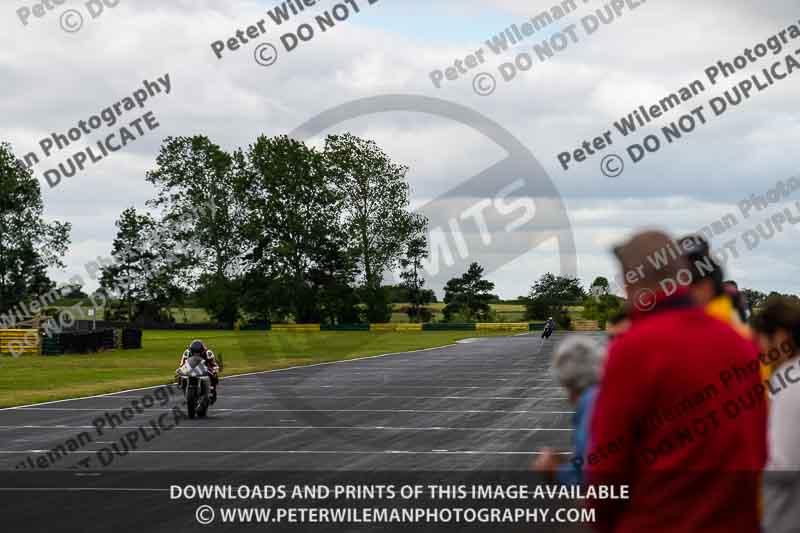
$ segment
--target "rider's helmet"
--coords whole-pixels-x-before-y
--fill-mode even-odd
[[[192,341],[189,347],[189,350],[192,355],[198,356],[202,355],[205,351],[205,347],[202,341],[197,339]]]

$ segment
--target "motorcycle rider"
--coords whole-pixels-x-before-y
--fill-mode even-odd
[[[182,367],[190,357],[195,356],[203,358],[208,369],[209,373],[211,388],[211,403],[214,403],[216,399],[216,388],[219,381],[218,374],[220,369],[213,352],[205,346],[201,340],[195,339],[190,344],[188,348],[183,352],[178,369]]]
[[[542,338],[549,338],[554,330],[555,328],[555,323],[553,317],[549,317],[546,322],[544,328],[544,330],[542,334]]]

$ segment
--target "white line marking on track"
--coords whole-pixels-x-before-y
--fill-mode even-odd
[[[536,386],[514,385],[478,386],[457,386],[419,385],[415,386],[409,385],[393,385],[389,384],[359,385],[349,383],[337,386],[329,385],[305,385],[301,387],[290,385],[248,386],[245,387],[237,386],[236,389],[253,389],[262,391],[266,389],[286,389],[295,390],[325,388],[345,388],[351,390],[355,388],[368,389],[372,388],[381,390],[389,388],[410,389],[423,389],[427,390],[444,389],[450,389],[461,390],[465,389],[476,390],[483,389],[496,390],[500,388],[505,389],[546,390],[562,390],[562,387],[556,386]]]
[[[341,413],[434,413],[477,414],[481,413],[512,414],[574,414],[574,411],[552,411],[530,410],[428,410],[406,409],[269,409],[247,408],[236,409],[230,408],[214,408],[213,411],[230,412],[257,412],[290,413],[310,412]],[[105,412],[114,407],[102,408],[67,408],[31,407],[19,410],[28,411],[96,411]],[[173,409],[142,409],[143,412],[171,412]]]
[[[457,455],[540,455],[545,452],[537,451],[514,451],[492,450],[457,450],[445,452],[435,452],[428,450],[412,450],[408,451],[386,450],[377,450],[373,451],[365,450],[130,450],[127,454],[239,454],[248,455],[252,454],[295,455],[381,455],[402,453],[420,455],[442,454]],[[32,450],[6,451],[0,450],[0,454],[40,454],[51,453],[51,450]],[[69,454],[95,454],[96,450],[75,450]],[[573,452],[555,452],[559,455],[569,455]]]
[[[378,430],[397,431],[450,431],[525,432],[545,431],[572,432],[573,428],[535,428],[489,427],[412,427],[374,426],[191,426],[179,425],[172,428],[182,430],[278,430],[282,429],[301,430],[343,430],[366,431]],[[0,429],[61,429],[54,426],[0,426]],[[108,429],[119,430],[141,429],[137,426],[119,426]],[[82,426],[71,426],[65,429],[94,429],[96,426],[84,425]]]
[[[144,488],[120,488],[114,487],[102,488],[80,487],[70,487],[60,488],[54,487],[50,488],[44,487],[39,487],[33,488],[29,487],[25,488],[6,488],[0,487],[0,491],[21,491],[25,492],[44,491],[85,491],[108,492],[169,492],[170,489]]]
[[[332,365],[380,358],[406,354],[438,350],[457,346],[456,343],[442,346],[404,352],[399,352],[375,355],[336,361],[326,362],[262,371],[225,376],[219,379],[222,380],[257,375],[285,372],[301,369],[306,369],[321,366]],[[0,411],[13,410],[40,405],[47,405],[64,402],[113,396],[125,393],[138,391],[149,390],[171,385],[171,383],[131,389],[103,394],[57,400],[10,407],[0,408]]]
[[[274,400],[315,399],[394,399],[398,398],[407,399],[445,399],[468,400],[534,400],[539,401],[562,400],[567,400],[567,397],[521,397],[499,396],[459,396],[455,395],[445,396],[398,395],[373,394],[375,395],[330,396],[305,395],[289,396],[258,396],[228,395],[224,398],[232,399]],[[138,398],[138,396],[115,396],[118,398]]]

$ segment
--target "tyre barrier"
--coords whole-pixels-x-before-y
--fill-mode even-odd
[[[134,328],[122,328],[122,349],[142,349],[142,329]]]
[[[57,339],[57,350],[50,342],[47,350],[59,353],[76,353],[80,354],[93,353],[104,351],[109,351],[114,349],[114,330],[110,328],[97,330],[86,331],[63,332],[51,337],[44,336],[49,339]]]
[[[74,353],[81,354],[111,351],[118,349],[140,349],[142,345],[142,330],[135,328],[105,328],[97,330],[81,331],[63,331],[57,334],[41,336],[41,355],[60,355]]]

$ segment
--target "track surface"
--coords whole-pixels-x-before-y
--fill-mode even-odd
[[[221,382],[220,396],[206,419],[182,420],[180,424],[99,468],[96,450],[118,446],[123,435],[157,418],[182,400],[178,395],[166,406],[157,405],[98,437],[92,421],[108,412],[116,412],[153,390],[132,391],[0,411],[0,470],[13,470],[29,457],[35,462],[38,456],[84,431],[92,435],[92,441],[52,465],[47,471],[70,469],[82,459],[91,459],[93,476],[70,471],[57,480],[48,479],[46,484],[88,490],[117,471],[147,473],[154,479],[166,472],[202,470],[221,472],[288,471],[309,470],[359,473],[385,471],[398,472],[429,471],[445,472],[524,471],[543,445],[569,450],[572,436],[572,408],[549,373],[549,364],[558,335],[545,342],[536,335],[480,339],[443,348],[227,378]],[[30,491],[31,513],[44,501],[59,507],[76,497],[66,491]],[[159,498],[165,514],[175,508],[166,495],[131,491],[132,498]],[[129,487],[120,487],[117,479],[114,488],[142,488],[141,479],[130,479]],[[191,523],[184,519],[169,525],[171,532]],[[42,488],[39,480],[30,488]]]

